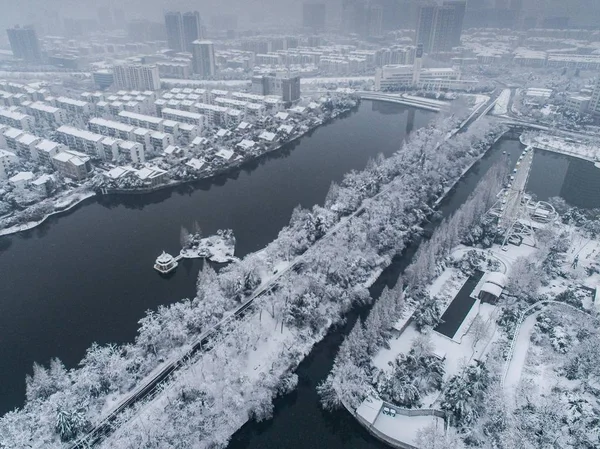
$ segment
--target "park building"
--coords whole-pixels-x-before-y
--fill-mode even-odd
[[[507,277],[504,273],[498,272],[486,272],[479,283],[480,289],[477,297],[483,302],[494,304],[497,302],[508,282]]]

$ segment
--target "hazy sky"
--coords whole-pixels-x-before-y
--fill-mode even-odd
[[[246,28],[255,23],[258,25],[262,22],[273,22],[284,26],[298,24],[301,19],[302,0],[0,0],[0,26],[4,29],[15,24],[44,23],[51,29],[54,21],[61,17],[97,19],[97,11],[100,6],[105,5],[123,9],[126,19],[145,18],[162,22],[162,14],[165,9],[198,10],[205,17],[222,13],[234,13],[238,15],[240,26]],[[559,16],[568,15],[572,17],[571,23],[577,23],[594,26],[600,23],[600,0],[523,0],[525,10],[536,10],[546,15]],[[339,15],[341,0],[309,0],[327,3],[329,19],[334,15]],[[376,2],[381,0],[371,0]]]

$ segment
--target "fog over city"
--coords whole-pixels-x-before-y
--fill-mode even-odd
[[[262,449],[266,448],[317,449],[600,449],[600,53],[600,0],[80,0],[0,0],[0,449]]]

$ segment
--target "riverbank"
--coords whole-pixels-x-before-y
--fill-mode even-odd
[[[288,271],[286,278],[278,277],[277,279],[278,289],[266,298],[268,301],[273,303],[273,311],[280,311],[272,314],[273,317],[278,316],[278,320],[281,321],[281,331],[283,332],[284,326],[281,314],[284,298],[286,303],[291,303],[292,311],[297,300],[303,297],[301,293],[301,297],[296,300],[296,293],[289,297],[290,293],[286,293],[292,285],[299,287],[304,283],[301,279],[311,278],[324,270],[333,274],[337,269],[332,272],[333,267],[327,267],[331,262],[335,263],[333,259],[327,258],[329,263],[324,263],[323,259],[324,255],[329,253],[337,245],[336,241],[346,238],[345,234],[351,229],[362,229],[366,225],[365,220],[369,220],[370,214],[354,214],[347,220],[344,219],[341,227],[337,225],[328,232],[328,236],[335,236],[335,238],[321,239],[319,244],[309,248],[306,253],[301,256],[302,262],[306,269],[296,275],[291,271]],[[279,380],[276,380],[279,374],[289,369],[289,365],[281,366],[281,370],[273,368],[274,364],[280,368],[281,359],[286,360],[291,360],[292,366],[296,366],[303,359],[305,351],[303,349],[306,342],[309,349],[324,336],[331,325],[336,323],[352,306],[352,301],[345,300],[342,304],[327,303],[326,302],[321,305],[316,304],[309,306],[305,306],[302,311],[302,314],[309,314],[304,319],[321,321],[325,320],[327,324],[323,323],[312,329],[312,333],[308,328],[304,333],[302,332],[295,337],[302,339],[286,346],[283,344],[279,346],[280,354],[272,359],[267,359],[260,366],[265,368],[270,367],[270,371],[266,372],[263,370],[260,376],[268,376],[269,380],[275,374],[274,385],[278,385]],[[251,382],[252,388],[248,384],[244,388],[243,392],[254,391],[242,404],[234,398],[238,394],[246,395],[248,393],[236,392],[232,392],[233,396],[229,400],[234,400],[237,404],[235,414],[229,414],[229,419],[225,421],[216,417],[227,410],[216,410],[206,410],[202,412],[203,417],[198,416],[198,419],[204,422],[211,422],[218,421],[220,424],[219,435],[222,433],[228,434],[236,430],[251,417],[257,417],[260,421],[264,416],[265,410],[270,410],[271,402],[277,391],[270,390],[265,397],[261,391],[261,385]],[[164,428],[176,418],[174,416],[168,417],[169,412],[164,410],[164,408],[159,406],[151,408],[156,411],[152,416],[146,417],[145,412],[141,415],[137,415],[140,420],[148,420],[144,423],[140,423],[137,419],[127,425],[128,430],[121,429],[119,433],[118,439],[110,439],[105,443],[109,446],[119,442],[123,438],[130,438],[132,434],[137,434],[149,426]],[[367,267],[360,268],[360,273],[355,270],[349,281],[351,283],[346,289],[351,289],[350,293],[357,288],[356,294],[367,285],[372,284],[376,279],[373,272],[381,273],[382,270],[391,263],[392,257],[379,257],[376,263],[372,260]],[[203,388],[207,391],[219,391],[221,387],[213,382],[217,381],[210,375],[205,373],[208,365],[211,372],[213,364],[207,364],[206,360],[202,361],[207,356],[201,352],[200,358],[195,364],[196,370],[203,369],[205,379],[211,379],[210,386],[203,382]],[[404,193],[404,189],[397,185],[395,186],[399,189],[385,189],[385,193],[383,197],[373,198],[368,201],[370,209],[375,210],[380,207],[381,202],[393,201],[393,198]],[[402,239],[396,243],[400,249],[404,248],[407,242],[412,240],[418,232],[414,220],[422,221],[422,217],[417,214],[417,216],[404,217],[407,222],[412,224],[411,231],[403,233]],[[233,380],[238,376],[240,371],[243,373],[250,369],[243,363],[243,368],[236,367],[235,375],[231,373],[231,384],[233,389],[237,391],[237,381]],[[340,260],[339,262],[348,267],[353,265],[354,255],[352,247],[345,250],[351,255],[350,260]],[[294,331],[299,325],[302,330],[306,324],[303,325],[294,321],[290,322],[285,318],[285,328],[291,327]],[[203,442],[207,445],[214,444],[221,445],[216,439],[222,436],[211,436],[211,439]],[[331,284],[318,288],[330,288],[337,289],[339,282],[331,278]],[[181,388],[198,388],[198,386],[178,383],[177,391]],[[159,401],[159,403],[171,403],[164,398],[160,399],[154,399],[154,396],[149,396],[151,401]],[[258,302],[254,302],[253,307],[264,307],[265,312],[271,309],[271,305],[257,306]],[[368,259],[375,257],[375,254],[371,255],[370,251],[360,257]],[[161,435],[151,435],[152,440],[161,439]],[[337,271],[336,280],[338,275],[345,279],[347,275]],[[313,282],[318,282],[318,285],[325,281],[316,277]],[[265,336],[272,334],[273,330],[271,326],[271,329],[266,330]],[[406,181],[403,179],[395,181],[404,186]],[[187,431],[182,430],[176,432],[180,435],[187,434]],[[236,358],[245,360],[244,351],[242,351],[242,355]],[[411,205],[404,206],[414,211],[411,200]],[[319,311],[315,310],[311,312],[311,307],[319,307]],[[248,328],[241,322],[236,329],[243,325],[246,330]],[[282,239],[285,234],[283,231],[280,235],[280,239]],[[214,431],[213,427],[211,430],[205,428],[209,433]],[[199,287],[203,286],[204,282],[199,282]],[[231,364],[228,357],[226,365]],[[199,411],[190,411],[196,415]],[[316,263],[315,257],[321,262]],[[389,255],[389,251],[382,252]],[[295,262],[292,267],[298,266]],[[251,326],[252,329],[256,329],[256,326]],[[414,198],[412,199],[418,202],[418,199]],[[183,375],[187,379],[191,377]],[[353,283],[358,281],[357,286]],[[257,406],[260,411],[255,410]],[[241,333],[245,336],[245,331]],[[334,297],[339,296],[335,293]],[[245,342],[248,339],[244,337]],[[275,328],[278,329],[277,323]],[[364,210],[361,206],[360,210]],[[277,240],[274,244],[278,244]],[[325,247],[321,247],[324,243]],[[227,347],[231,346],[227,343]],[[259,401],[258,405],[255,401]]]
[[[267,297],[273,306],[264,310],[274,310],[280,322],[286,302],[295,312],[285,319],[285,326],[301,329],[300,335],[319,334],[327,317],[337,320],[354,304],[365,301],[364,283],[389,260],[381,259],[382,254],[390,255],[402,250],[419,231],[417,225],[426,216],[420,208],[441,193],[435,172],[456,173],[456,164],[466,164],[486,150],[489,143],[477,145],[471,143],[487,135],[487,128],[477,127],[477,134],[462,133],[452,145],[448,145],[447,160],[440,160],[438,152],[432,151],[432,143],[443,139],[448,129],[455,127],[457,118],[439,120],[436,125],[420,130],[402,150],[388,159],[378,159],[364,171],[346,176],[342,185],[332,190],[338,193],[328,195],[325,208],[315,206],[312,210],[301,210],[294,213],[290,226],[282,231],[273,248],[273,261],[286,256],[302,255],[305,266],[302,272],[287,271],[285,278],[278,277],[279,289]],[[180,352],[182,342],[191,341],[200,331],[210,329],[211,324],[221,319],[239,304],[233,295],[241,285],[237,281],[243,280],[257,261],[250,256],[217,276],[203,271],[198,283],[199,290],[196,298],[163,308],[142,319],[138,337],[125,354],[120,355],[122,363],[129,364],[132,357],[143,364],[132,367],[137,378],[142,378],[171,354]],[[252,395],[241,409],[235,411],[246,416],[249,412],[272,403],[272,395],[276,392],[271,386],[256,390],[244,386],[242,391]],[[109,392],[126,391],[133,374],[117,370],[116,377],[109,378]],[[336,221],[359,207],[364,198],[377,214],[361,214],[355,211],[350,224],[344,219],[344,227],[332,226]],[[80,369],[69,371],[71,383],[67,390],[77,389],[86,378],[82,373],[91,368],[84,363]],[[98,408],[107,397],[103,395],[90,401],[89,419],[98,423]],[[217,422],[224,423],[221,414],[230,410],[229,405],[224,409],[198,410]],[[55,396],[42,404],[26,405],[28,412],[39,413],[53,406]],[[367,241],[365,230],[374,227],[382,228],[381,232]],[[329,230],[333,227],[338,236],[323,240],[322,230]],[[210,395],[223,390],[211,381],[206,387]],[[239,378],[240,370],[236,369],[220,378]],[[316,252],[305,253],[315,240],[321,242]],[[359,237],[348,240],[346,233],[360,231]],[[464,153],[466,142],[470,142],[471,153]],[[367,180],[373,186],[368,191],[363,188]],[[236,397],[233,392],[226,396],[228,402]],[[385,208],[387,204],[401,204],[401,207]],[[303,286],[301,290],[287,290],[295,285]],[[42,428],[39,435],[53,430]],[[286,291],[294,292],[292,296],[284,296]],[[353,242],[351,247],[340,242]],[[323,299],[316,302],[316,293]],[[239,344],[250,341],[244,337]],[[196,421],[191,415],[187,422]],[[294,350],[292,345],[284,351]],[[308,300],[306,307],[300,304]]]
[[[336,111],[328,118],[320,123],[297,134],[290,139],[272,146],[260,154],[234,160],[231,164],[212,171],[198,173],[198,176],[189,179],[171,180],[165,183],[153,186],[129,189],[107,188],[101,185],[95,187],[95,191],[89,191],[84,195],[77,193],[69,193],[66,197],[73,197],[72,201],[63,199],[63,197],[51,199],[57,203],[52,204],[55,210],[45,215],[39,220],[28,221],[10,226],[0,230],[0,237],[34,229],[44,223],[48,218],[68,212],[82,202],[97,195],[103,196],[108,195],[144,195],[201,181],[208,181],[226,175],[233,174],[242,170],[251,163],[259,162],[270,155],[284,150],[319,128],[332,123],[337,119],[342,119],[350,113],[358,108],[360,103],[346,109]],[[69,202],[67,206],[61,206],[65,201]],[[0,217],[0,221],[11,217]],[[27,210],[39,205],[30,206]]]
[[[54,205],[55,209],[53,212],[47,214],[39,220],[26,222],[22,224],[10,226],[9,228],[0,229],[0,236],[4,236],[33,229],[41,225],[48,219],[53,216],[69,212],[81,203],[90,198],[94,197],[96,193],[92,191],[88,191],[83,193],[70,193],[65,197],[60,198]]]
[[[524,145],[533,147],[536,149],[562,154],[577,158],[597,164],[600,162],[600,150],[593,141],[578,140],[556,136],[546,133],[533,133],[532,132],[521,135],[520,140]]]
[[[457,269],[471,276],[475,268],[487,271],[479,281],[470,285],[467,290],[473,301],[462,313],[447,316],[431,311],[414,314],[411,307],[405,307],[400,321],[394,324],[391,338],[371,356],[371,368],[361,384],[352,385],[353,394],[359,397],[375,390],[378,395],[366,397],[358,407],[348,405],[347,397],[341,397],[342,405],[376,438],[395,448],[410,449],[418,447],[415,426],[432,426],[432,422],[424,422],[421,416],[442,417],[461,433],[476,434],[481,427],[479,420],[497,420],[496,412],[486,413],[490,394],[509,415],[520,416],[524,413],[541,417],[547,410],[537,407],[540,399],[532,400],[528,394],[554,397],[550,400],[566,403],[582,393],[581,381],[565,366],[582,365],[580,357],[563,364],[567,354],[582,341],[584,350],[589,331],[572,325],[580,321],[571,317],[570,329],[557,323],[567,315],[564,309],[589,318],[597,313],[599,296],[597,290],[600,242],[578,222],[579,229],[568,223],[572,215],[568,210],[560,221],[548,224],[536,242],[525,241],[503,247],[494,244],[490,249],[460,248],[448,258],[436,257],[435,270],[437,277],[426,285],[426,295],[437,308],[449,291],[455,297],[453,303],[459,300],[458,285],[448,285]],[[423,373],[410,380],[417,367],[402,371],[422,358],[424,353],[443,364],[443,370],[429,362]],[[423,326],[423,316],[459,325],[454,335],[440,335],[441,330],[429,321]],[[434,389],[407,393],[406,379],[421,390],[425,380],[440,375],[439,382]],[[431,240],[440,248],[450,245],[447,231],[440,228]],[[564,308],[562,312],[538,312],[545,304],[558,305]],[[354,381],[346,375],[345,379],[327,379],[335,386]],[[340,350],[334,366],[347,362],[348,356]],[[418,258],[407,271],[423,270]],[[372,322],[365,320],[364,332],[367,342]],[[408,295],[421,295],[419,285],[409,290]],[[600,390],[593,390],[594,402],[600,400]],[[530,428],[532,440],[537,440],[539,432]],[[528,390],[527,401],[521,400],[523,387]],[[475,227],[492,230],[483,221]],[[502,265],[507,276],[497,272]],[[353,372],[347,367],[337,373]],[[351,334],[352,346],[358,344]],[[540,365],[554,365],[552,370]],[[484,438],[492,438],[487,431]]]

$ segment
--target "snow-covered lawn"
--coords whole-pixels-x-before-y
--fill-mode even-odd
[[[447,379],[456,374],[474,357],[482,358],[490,347],[490,342],[498,337],[496,326],[496,318],[497,308],[489,304],[481,304],[478,300],[473,306],[456,333],[454,340],[430,329],[429,333],[435,354],[444,359],[445,377]],[[412,321],[402,333],[398,334],[388,342],[390,348],[382,348],[375,356],[372,361],[373,365],[382,370],[390,370],[390,364],[401,354],[408,354],[412,347],[414,341],[420,334],[415,325]],[[454,268],[448,268],[433,282],[429,290],[432,296],[436,295],[443,300],[446,307],[453,300],[468,278],[465,274]],[[475,342],[471,325],[478,314],[487,327],[487,335]],[[423,401],[424,407],[431,407],[437,398],[437,395],[429,395],[426,401]],[[402,328],[397,322],[396,328]]]
[[[257,400],[264,401],[265,390],[263,386],[267,378],[274,376],[279,377],[284,369],[284,352],[295,344],[299,357],[309,352],[314,340],[310,339],[301,340],[287,327],[281,328],[281,322],[273,318],[268,311],[264,310],[248,317],[238,324],[237,328],[215,345],[210,351],[203,353],[191,364],[177,373],[176,380],[159,393],[154,399],[140,407],[133,420],[126,422],[109,438],[99,447],[104,448],[117,447],[133,427],[144,428],[148,443],[153,440],[153,436],[167,429],[169,420],[174,419],[170,414],[174,413],[173,405],[181,401],[181,392],[186,391],[200,391],[210,389],[213,397],[217,399],[211,406],[215,413],[208,413],[206,417],[220,418],[223,410],[230,410],[227,420],[214,422],[215,432],[221,434],[226,438],[247,421],[250,411]],[[225,369],[224,365],[235,365],[235,369]],[[209,442],[196,446],[205,447]],[[235,406],[230,405],[231,400],[235,402]],[[268,403],[273,400],[269,396]]]
[[[196,248],[182,249],[180,253],[181,257],[190,259],[207,257],[212,261],[218,263],[226,263],[235,260],[234,256],[235,246],[235,240],[225,238],[220,235],[215,235],[202,239]]]
[[[550,306],[539,314],[545,313],[552,319],[551,328],[545,331],[536,325],[527,330],[527,341],[523,341],[523,346],[528,345],[525,359],[519,360],[520,370],[515,372],[511,381],[512,387],[509,393],[514,395],[509,402],[510,406],[525,407],[525,414],[535,415],[530,418],[542,421],[547,418],[548,405],[556,423],[547,423],[546,427],[557,426],[561,441],[560,447],[583,447],[577,443],[577,437],[572,436],[571,430],[580,435],[585,434],[590,441],[598,441],[598,427],[595,423],[600,405],[599,397],[600,393],[596,381],[597,365],[596,355],[588,354],[591,346],[598,346],[597,321],[582,313],[559,306]],[[556,345],[557,339],[566,342],[566,347],[561,350]],[[566,378],[570,370],[571,376]]]
[[[443,419],[433,416],[405,416],[397,413],[394,417],[381,413],[380,412],[374,424],[375,429],[397,440],[414,446],[417,441],[417,435],[420,430],[433,424],[443,426],[444,422]]]
[[[511,93],[511,89],[504,89],[498,98],[492,110],[492,115],[506,115],[508,112],[508,108],[510,103]]]

